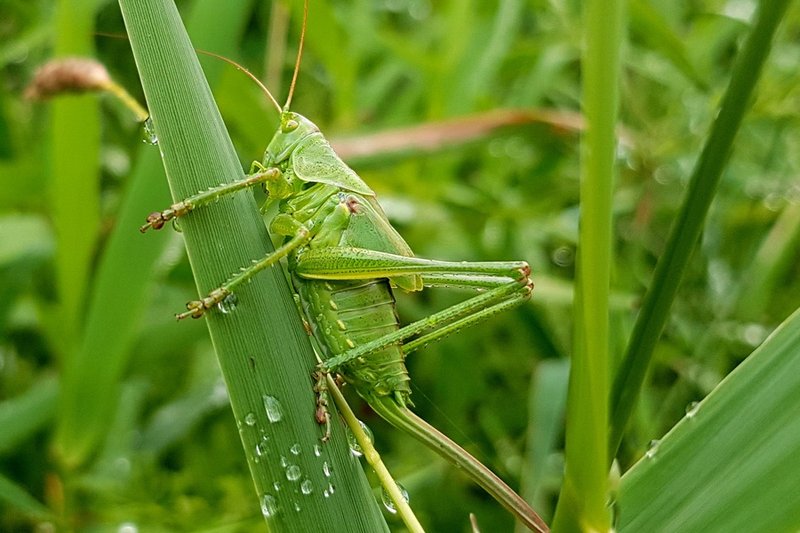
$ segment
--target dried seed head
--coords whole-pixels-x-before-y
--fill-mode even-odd
[[[105,67],[94,59],[73,57],[54,60],[47,63],[40,67],[25,92],[25,97],[34,100],[50,98],[65,92],[81,92],[105,90],[113,83]]]

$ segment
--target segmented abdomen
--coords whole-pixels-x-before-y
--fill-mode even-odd
[[[379,338],[398,329],[399,325],[394,298],[387,280],[383,279],[348,281],[323,281],[295,279],[295,286],[300,296],[304,312],[314,335],[325,353],[320,355],[325,359],[341,354],[354,347]],[[410,392],[409,379],[400,345],[391,345],[346,364],[338,372],[362,394],[394,395],[403,405],[407,404]]]

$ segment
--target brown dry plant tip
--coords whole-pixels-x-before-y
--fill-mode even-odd
[[[69,93],[106,92],[112,95],[135,115],[138,122],[144,122],[150,114],[124,88],[113,81],[105,67],[95,59],[78,57],[68,57],[49,61],[40,67],[36,72],[33,79],[24,92],[24,97],[29,100],[43,100]]]
[[[107,90],[113,83],[105,67],[94,59],[74,57],[52,60],[38,68],[33,79],[25,90],[24,97],[30,100],[41,100],[53,97],[65,93],[77,93]]]
[[[555,134],[582,132],[585,128],[585,121],[582,115],[576,112],[552,109],[500,109],[483,113],[389,130],[347,138],[331,140],[331,145],[342,159],[366,158],[389,154],[413,151],[426,152],[434,152],[448,147],[484,139],[500,128],[538,124],[550,126]],[[633,136],[627,129],[619,128],[618,135],[620,142],[626,146],[633,146]]]

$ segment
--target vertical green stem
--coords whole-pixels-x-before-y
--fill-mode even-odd
[[[607,440],[609,361],[609,289],[612,252],[612,196],[616,142],[615,130],[617,113],[621,45],[624,33],[622,0],[588,0],[585,11],[586,37],[583,58],[583,97],[587,128],[582,144],[581,177],[581,218],[578,252],[578,280],[575,305],[575,348],[571,368],[567,417],[565,478],[554,521],[554,531],[607,531],[610,523],[609,514],[606,506],[608,465],[607,450],[604,444]]]
[[[773,35],[789,4],[789,0],[759,1],[754,25],[736,61],[731,79],[710,133],[693,171],[686,195],[670,234],[666,247],[657,265],[651,286],[646,295],[624,358],[615,377],[611,400],[611,427],[609,448],[612,455],[616,453],[626,425],[635,406],[656,344],[666,322],[680,282],[703,227],[706,215],[731,152],[734,139],[748,106],[755,86],[771,46]]]
[[[142,215],[170,201],[158,148],[143,143],[136,158],[136,167],[129,176],[124,198],[116,214],[116,223],[105,244],[92,277],[90,294],[84,314],[85,322],[75,352],[71,354],[69,365],[65,365],[58,431],[55,450],[63,465],[73,467],[83,463],[96,452],[96,447],[106,433],[119,399],[121,378],[131,356],[131,346],[149,300],[148,296],[154,282],[155,264],[169,241],[167,233],[143,237],[134,229],[141,225]],[[201,4],[194,9],[188,23],[191,34],[199,36],[200,42],[194,42],[203,49],[231,50],[249,11],[246,0],[228,1],[225,17],[221,17],[209,6]],[[215,68],[209,75],[209,79],[220,78],[221,68]],[[207,31],[212,24],[219,34]]]
[[[52,104],[50,179],[50,201],[52,205],[54,229],[58,240],[57,245],[56,275],[59,298],[58,320],[53,324],[55,345],[68,352],[74,348],[81,324],[80,318],[94,250],[99,222],[99,166],[100,132],[98,102],[94,95],[56,99]],[[57,3],[55,37],[55,56],[93,56],[94,16],[97,2],[93,0],[62,0]]]

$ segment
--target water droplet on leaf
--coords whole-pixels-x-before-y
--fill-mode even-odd
[[[263,516],[268,517],[274,516],[277,511],[277,501],[272,495],[268,494],[264,494],[261,498],[260,503]]]
[[[250,412],[248,413],[247,413],[244,419],[245,423],[249,426],[253,427],[256,423],[256,417],[254,413]]]
[[[357,457],[361,457],[364,453],[353,432],[348,429],[346,432],[348,443],[352,454]],[[369,442],[373,442],[374,440],[372,432],[365,423],[359,420],[359,423],[363,432],[365,433]]]
[[[654,439],[649,442],[648,448],[645,454],[646,458],[652,459],[655,457],[658,450],[660,444],[660,440]]]
[[[267,395],[263,395],[263,401],[266,413],[269,421],[273,423],[279,422],[282,418],[283,414],[282,410],[282,406],[278,399],[273,396]]]
[[[228,314],[232,312],[236,309],[238,302],[238,297],[234,294],[228,294],[224,299],[217,304],[217,308],[224,314]]]
[[[268,449],[267,440],[269,439],[265,438],[255,446],[256,455],[260,457],[260,456],[264,456],[267,455]]]
[[[130,522],[126,522],[121,524],[116,533],[138,533],[139,530],[137,525]]]
[[[397,509],[395,503],[392,498],[389,494],[385,487],[382,491],[382,501],[385,507],[390,513],[395,514],[397,513]],[[396,483],[404,502],[409,502],[409,495],[407,491],[400,483]]]
[[[145,121],[143,125],[143,131],[144,135],[143,142],[153,145],[158,145],[158,138],[156,134],[153,122],[150,116]]]
[[[300,488],[302,494],[307,495],[311,494],[313,492],[313,488],[311,480],[307,479],[301,483]]]
[[[302,473],[300,467],[297,465],[289,465],[286,469],[285,473],[286,477],[289,481],[296,481],[301,477]]]

